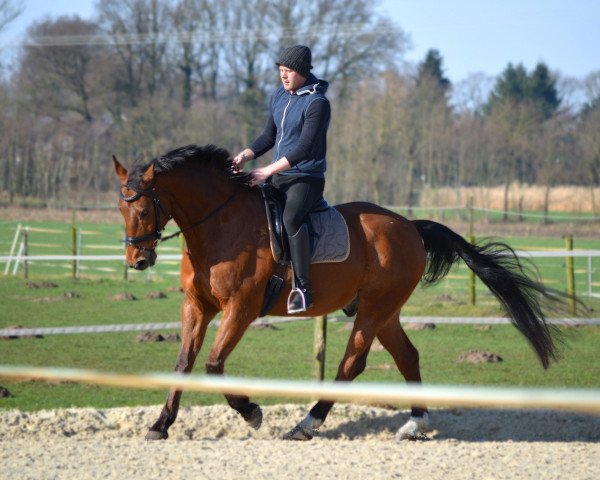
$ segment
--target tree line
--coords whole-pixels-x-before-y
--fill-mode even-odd
[[[270,93],[279,85],[274,62],[281,48],[301,42],[312,47],[314,74],[329,81],[333,116],[328,138],[329,171],[326,195],[332,203],[361,199],[384,204],[418,204],[421,191],[442,186],[499,186],[519,182],[552,186],[570,184],[594,187],[600,183],[600,72],[593,72],[583,81],[578,108],[565,101],[570,86],[541,62],[530,72],[521,65],[509,64],[483,99],[476,96],[477,85],[453,85],[445,76],[441,52],[432,49],[414,69],[405,67],[404,54],[408,45],[406,32],[379,13],[369,0],[223,0],[99,0],[93,21],[67,16],[31,24],[17,60],[0,82],[0,200],[6,205],[33,199],[42,202],[101,202],[116,189],[110,158],[113,153],[127,162],[151,158],[188,143],[214,143],[235,152],[245,146],[262,128]],[[11,0],[0,0],[0,31],[16,14]],[[465,105],[452,100],[461,87]]]

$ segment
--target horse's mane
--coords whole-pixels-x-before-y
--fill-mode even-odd
[[[166,174],[184,166],[196,166],[205,165],[224,173],[227,177],[236,182],[248,186],[251,179],[249,173],[237,173],[233,171],[233,160],[230,153],[226,149],[210,144],[202,146],[192,144],[186,146],[180,147],[152,160],[148,163],[135,165],[128,176],[128,187],[136,192],[142,189],[140,185],[143,173],[154,163],[154,171],[156,175]]]

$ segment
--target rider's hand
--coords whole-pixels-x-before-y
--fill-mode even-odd
[[[270,172],[268,167],[264,167],[260,168],[253,169],[250,173],[252,178],[250,184],[251,186],[255,186],[261,184],[265,182],[267,178],[271,176],[271,172]]]
[[[254,158],[254,152],[248,148],[247,148],[234,157],[233,162],[233,168],[235,172],[242,172],[245,162]]]
[[[275,174],[291,168],[290,164],[286,157],[284,156],[276,162],[264,167],[253,169],[250,173],[252,178],[250,182],[250,186],[255,186],[263,183],[271,176]]]

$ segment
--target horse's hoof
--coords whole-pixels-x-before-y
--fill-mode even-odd
[[[396,435],[396,440],[401,441],[427,441],[431,439],[426,435],[422,433],[418,432],[412,432],[408,433],[406,432],[402,432],[401,434],[400,430]]]
[[[257,404],[251,412],[249,416],[245,419],[248,425],[252,428],[256,430],[260,428],[262,424],[263,416],[261,408]]]
[[[149,430],[145,437],[145,440],[150,440],[148,441],[157,440],[166,440],[168,437],[168,433],[154,430]]]
[[[318,432],[315,430],[310,430],[305,428],[300,425],[298,425],[288,432],[283,436],[283,440],[288,440],[307,441],[312,439],[313,437],[318,435]]]
[[[405,440],[429,440],[429,438],[423,433],[428,430],[429,425],[428,414],[424,413],[423,417],[415,417],[411,416],[409,420],[399,429],[396,435],[396,439],[400,441]]]

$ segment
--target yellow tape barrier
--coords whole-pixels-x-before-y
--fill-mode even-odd
[[[425,404],[434,407],[466,407],[552,409],[600,414],[600,389],[562,389],[421,385],[409,384],[355,383],[300,381],[289,381],[266,379],[238,378],[215,376],[154,373],[141,375],[106,373],[88,370],[57,368],[38,368],[22,366],[0,366],[0,377],[16,380],[70,381],[116,387],[150,389],[175,387],[182,390],[212,393],[226,393],[253,396],[267,396],[306,399],[316,398],[357,403],[379,404],[384,403],[400,403]]]

